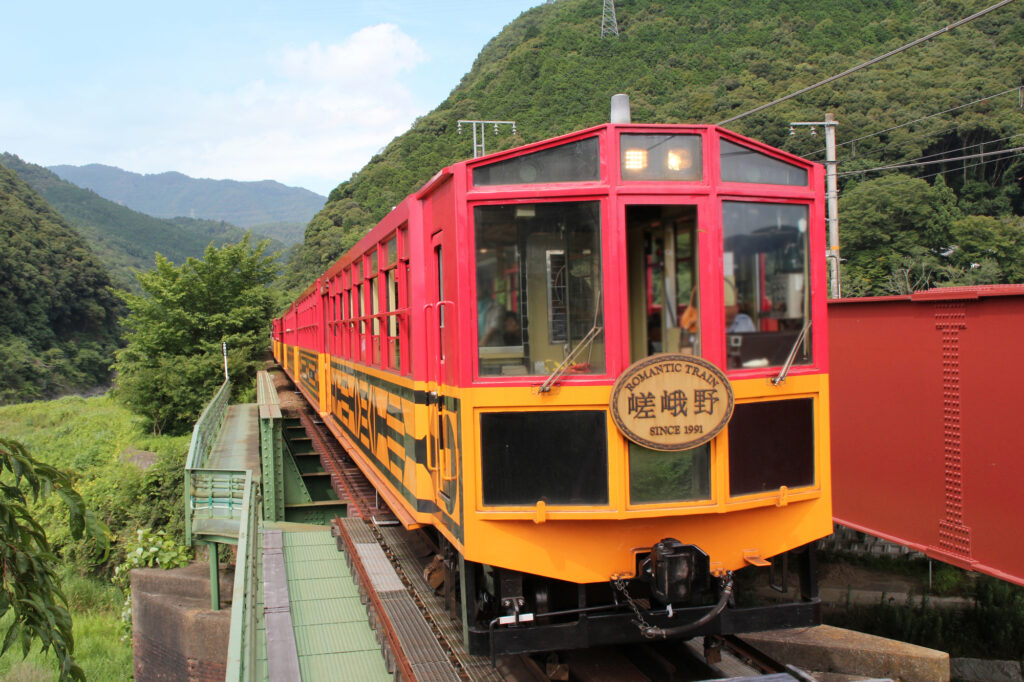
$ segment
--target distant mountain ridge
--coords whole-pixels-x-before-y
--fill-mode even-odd
[[[110,201],[89,189],[84,189],[41,166],[29,163],[12,154],[4,153],[0,155],[0,164],[12,170],[88,241],[92,250],[110,273],[115,285],[130,290],[138,290],[134,271],[154,268],[156,251],[179,265],[190,257],[202,258],[205,249],[211,242],[218,245],[240,241],[246,230],[223,221],[178,218],[170,219],[153,217]],[[283,250],[284,244],[272,241],[270,248],[274,251]]]
[[[140,174],[101,164],[89,164],[84,166],[56,165],[48,168],[65,180],[92,190],[107,199],[148,215],[164,218],[187,217],[223,221],[246,228],[257,227],[259,231],[289,244],[301,241],[306,223],[324,206],[326,198],[307,189],[287,186],[273,180],[249,181],[198,179],[173,171],[155,174]]]

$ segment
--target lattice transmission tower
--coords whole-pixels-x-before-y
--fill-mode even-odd
[[[615,13],[614,0],[603,0],[603,7],[601,29],[601,37],[612,36],[618,37],[619,33]]]

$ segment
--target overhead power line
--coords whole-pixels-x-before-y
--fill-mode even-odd
[[[1021,92],[1023,85],[1018,87],[1010,88],[999,93],[991,95],[926,116],[895,126],[886,129],[878,132],[865,135],[840,143],[839,146],[848,145],[867,138],[879,135],[929,119],[938,116],[945,114],[976,104],[1013,92]]]
[[[905,160],[905,164],[943,156],[941,155],[954,152],[965,152],[969,149],[974,148],[979,148],[979,151],[983,151],[986,145],[992,145],[1019,137],[1024,136],[1024,133],[1017,134],[1003,137],[964,145],[958,148],[946,150]],[[944,160],[942,157],[935,160]]]
[[[1005,156],[993,159],[986,159],[977,163],[967,164],[956,170],[960,170],[964,171],[998,161],[1005,160]],[[927,179],[949,172],[945,170],[941,170],[932,173],[916,176],[921,179]]]
[[[925,116],[879,131],[871,133],[839,143],[839,147],[853,144],[859,141],[872,137],[877,136],[933,118],[942,115],[1002,96],[1016,91],[1020,97],[1024,97],[1024,86],[1017,86],[1005,90],[1001,92],[990,95]],[[819,154],[825,151],[825,147],[809,153],[807,156]],[[959,126],[957,126],[940,132],[947,132],[955,129]],[[930,136],[935,133],[926,133],[921,136]]]
[[[927,161],[922,161],[902,164],[883,166],[867,169],[847,171],[838,174],[842,177],[886,170],[893,170],[952,162],[978,158],[994,158],[1009,154],[1016,153],[1024,150],[1024,146],[1017,147],[1000,150],[996,150],[955,157],[949,157]]]
[[[966,18],[962,19],[934,32],[854,67],[790,94],[740,114],[720,121],[717,125],[722,125],[761,111],[775,105],[801,95],[891,57],[904,51],[981,17],[1014,1],[1015,0],[1003,0]]]

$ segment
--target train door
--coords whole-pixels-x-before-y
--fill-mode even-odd
[[[626,207],[628,292],[630,336],[630,361],[634,362],[653,354],[663,352],[680,352],[700,356],[699,304],[700,298],[697,259],[697,207],[692,205],[632,205]]]
[[[698,255],[698,210],[696,205],[630,205],[625,208],[627,243],[627,272],[631,363],[658,353],[681,353],[701,356],[700,304],[701,300]],[[710,499],[710,443],[688,450],[666,452],[652,450],[631,441],[628,444],[630,505]]]
[[[432,236],[431,245],[429,291],[427,307],[427,390],[428,430],[427,465],[431,476],[436,504],[443,514],[454,516],[455,503],[457,495],[458,447],[458,431],[455,424],[458,417],[452,397],[444,394],[450,356],[450,325],[453,320],[454,309],[453,302],[446,297],[445,283],[447,267],[450,263],[442,238],[442,233],[438,232]]]

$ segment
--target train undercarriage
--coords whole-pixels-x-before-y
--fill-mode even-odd
[[[443,582],[438,587],[450,617],[462,623],[464,643],[469,654],[490,656],[581,648],[665,639],[684,639],[705,635],[730,635],[755,631],[812,626],[822,623],[814,545],[810,544],[774,558],[769,568],[755,569],[769,571],[768,583],[781,593],[788,590],[790,564],[795,566],[798,586],[792,601],[756,606],[737,592],[738,577],[730,573],[716,578],[707,569],[707,557],[700,549],[667,537],[647,555],[638,557],[637,577],[592,584],[576,584],[467,561],[441,537],[439,553]]]

